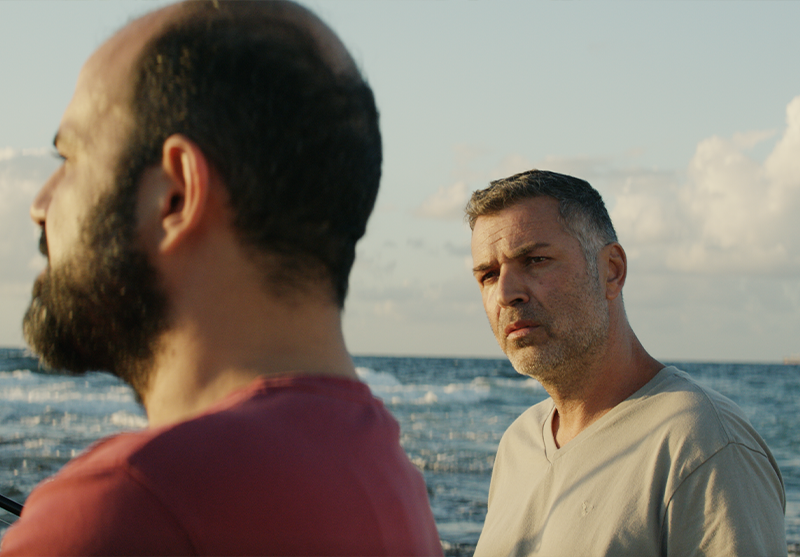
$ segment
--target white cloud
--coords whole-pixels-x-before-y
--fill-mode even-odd
[[[512,154],[504,157],[495,163],[490,163],[492,151],[483,147],[462,144],[454,146],[454,182],[449,186],[443,186],[425,200],[414,212],[414,216],[442,220],[453,220],[464,221],[464,209],[473,191],[487,187],[490,181],[509,176],[533,168],[527,158],[518,154]]]
[[[349,349],[355,354],[393,354],[479,356],[502,357],[486,319],[477,287],[468,272],[457,272],[448,277],[440,273],[421,279],[406,280],[389,285],[359,280],[354,284],[344,312],[344,329]]]
[[[800,174],[800,159],[797,155],[797,151],[800,146],[800,96],[793,99],[786,108],[787,127],[781,139],[767,162],[767,166],[770,172],[775,172],[779,174],[781,168],[785,168],[784,172],[794,175]]]
[[[30,299],[31,285],[36,274],[43,268],[44,260],[38,253],[38,229],[29,217],[29,206],[40,186],[57,165],[57,160],[46,154],[47,149],[18,151],[4,148],[0,152],[0,346],[22,345],[21,326],[22,317]]]
[[[6,147],[8,148],[0,148],[0,161],[4,161],[16,158],[22,156],[43,156],[52,151],[52,149],[42,148],[38,148],[34,149],[32,148],[19,150]]]
[[[462,181],[458,181],[450,186],[442,186],[438,191],[423,202],[416,210],[415,214],[422,217],[447,220],[463,218],[465,206],[471,193],[466,183]]]
[[[532,169],[533,166],[527,158],[518,154],[513,154],[503,158],[495,168],[490,173],[486,180],[486,182],[482,187],[488,186],[488,182],[493,180],[505,178]]]
[[[457,168],[455,173],[463,178],[431,195],[416,211],[416,215],[435,219],[462,220],[464,207],[472,190],[487,185],[490,180],[535,167],[561,172],[587,179],[603,193],[619,236],[630,257],[641,269],[698,273],[739,273],[755,275],[796,273],[800,271],[800,160],[800,99],[799,95],[788,104],[786,126],[769,155],[762,161],[752,155],[753,148],[775,137],[776,130],[745,131],[726,137],[713,136],[700,142],[683,172],[677,172],[626,166],[637,154],[632,152],[621,157],[568,157],[548,156],[535,165],[520,155],[509,155],[493,166],[475,170],[476,160],[486,153],[477,149],[456,149]]]
[[[38,229],[29,217],[29,206],[40,186],[57,164],[54,158],[46,155],[41,151],[34,152],[5,149],[0,151],[0,294],[0,314],[4,318],[0,328],[0,345],[19,342],[18,330],[24,309],[29,301],[31,285],[34,277],[43,267],[44,261],[38,253]],[[9,337],[8,330],[15,334]]]
[[[730,138],[712,137],[700,142],[690,163],[683,183],[656,180],[648,184],[636,179],[620,189],[611,213],[621,239],[633,256],[642,255],[649,264],[680,272],[760,274],[800,272],[800,228],[797,223],[800,212],[800,96],[787,106],[787,128],[764,163],[749,156],[748,150],[774,134],[770,132],[739,133]]]
[[[397,303],[394,301],[388,299],[373,303],[373,311],[375,316],[394,319],[402,319],[402,314],[399,310]]]

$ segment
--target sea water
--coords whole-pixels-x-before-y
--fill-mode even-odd
[[[359,375],[392,412],[401,425],[401,442],[412,461],[423,472],[439,532],[448,555],[472,555],[486,512],[488,490],[495,453],[504,429],[524,410],[548,396],[535,380],[517,375],[506,360],[375,357],[355,357]],[[40,373],[37,361],[21,350],[0,349],[0,493],[23,503],[33,487],[98,438],[121,431],[146,427],[146,418],[130,389],[109,374],[91,373],[77,377]],[[795,549],[800,537],[800,366],[756,364],[676,363],[699,381],[736,401],[771,448],[783,474],[787,498],[786,521],[788,543]],[[0,520],[13,521],[14,517],[0,510]]]

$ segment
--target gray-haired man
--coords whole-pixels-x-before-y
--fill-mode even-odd
[[[473,195],[466,209],[472,231],[473,273],[480,287],[485,309],[497,341],[518,372],[538,379],[552,398],[530,408],[511,425],[500,443],[493,473],[486,520],[475,557],[518,555],[574,556],[603,555],[743,555],[785,555],[785,497],[781,474],[768,448],[735,403],[693,381],[686,373],[658,362],[646,352],[629,325],[621,296],[628,264],[600,195],[586,181],[550,172],[534,170],[496,181]]]

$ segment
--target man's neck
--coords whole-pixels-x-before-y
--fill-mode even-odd
[[[331,304],[288,304],[262,299],[261,303],[255,302],[238,314],[196,317],[177,321],[170,331],[162,337],[149,387],[143,401],[151,427],[179,422],[200,414],[233,392],[247,386],[259,377],[287,374],[320,375],[357,379],[353,363],[346,349],[341,331],[339,309]]]
[[[617,349],[606,355],[605,360],[586,370],[585,381],[578,390],[573,389],[568,391],[555,388],[547,389],[554,401],[555,407],[551,430],[557,447],[562,447],[620,403],[628,398],[649,382],[664,366],[647,353],[631,332],[631,341],[625,345],[624,350]]]

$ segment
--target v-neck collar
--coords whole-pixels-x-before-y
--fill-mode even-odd
[[[549,401],[551,406],[548,416],[544,422],[542,432],[546,458],[552,464],[572,447],[578,445],[586,438],[590,437],[592,433],[603,426],[621,412],[633,404],[637,404],[669,377],[679,370],[671,366],[665,366],[652,379],[637,391],[621,402],[582,431],[565,445],[561,447],[557,446],[554,438],[552,424],[556,412],[556,408],[552,397]]]

